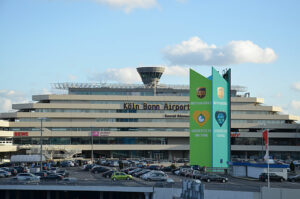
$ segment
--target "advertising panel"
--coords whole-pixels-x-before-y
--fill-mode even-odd
[[[229,124],[230,118],[230,114],[228,110],[229,105],[228,98],[229,93],[228,90],[228,83],[219,73],[219,72],[212,68],[212,103],[213,101],[212,110],[213,119],[212,122],[212,144],[213,148],[212,149],[213,167],[227,167],[227,161],[229,161],[228,153],[229,145],[228,141],[228,137],[230,137],[230,131],[228,131]]]
[[[190,164],[203,166],[210,167],[212,166],[212,121],[213,117],[212,112],[212,91],[211,93],[212,84],[211,80],[208,79],[194,71],[190,68]]]

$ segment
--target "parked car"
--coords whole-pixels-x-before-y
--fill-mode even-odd
[[[63,176],[64,177],[69,177],[69,172],[68,172],[65,170],[58,170],[56,173]]]
[[[194,170],[199,170],[200,172],[201,167],[198,165],[193,165],[190,167]]]
[[[114,167],[119,167],[119,162],[117,161],[111,161],[109,165],[109,166]]]
[[[201,179],[206,175],[202,173],[198,170],[194,170],[192,174],[192,178],[195,179],[203,180]]]
[[[33,173],[35,174],[33,175],[40,176],[40,179],[44,179],[47,175],[47,173],[45,172],[35,172],[37,173]]]
[[[49,171],[50,173],[54,173],[55,174],[57,172],[58,168],[56,167],[52,167]]]
[[[123,172],[115,172],[111,177],[111,178],[113,181],[120,180],[132,180],[132,176],[127,174]]]
[[[181,172],[180,173],[181,176],[188,177],[192,177],[193,169],[189,168],[187,169],[185,169]]]
[[[18,172],[16,173],[29,173],[29,169],[25,167],[19,166],[17,166],[13,168]]]
[[[216,181],[226,183],[224,182],[228,182],[228,178],[221,176],[213,174],[208,174],[210,175],[205,175],[201,177],[201,180],[203,180],[207,182]]]
[[[2,171],[6,172],[7,177],[12,175],[12,173],[8,170],[10,169],[4,168],[0,168],[0,171]]]
[[[128,172],[129,175],[133,175],[133,174],[142,170],[142,168],[137,168]]]
[[[0,167],[11,167],[12,165],[13,164],[9,162],[5,162],[5,163],[0,164]]]
[[[62,161],[60,165],[62,166],[60,167],[74,167],[75,165],[73,161],[64,161],[63,162]]]
[[[138,167],[131,167],[123,169],[120,171],[127,173],[128,175],[128,172],[137,168]]]
[[[17,180],[20,181],[27,181],[36,182],[40,182],[40,176],[37,176],[33,174],[29,173],[19,173],[16,177]]]
[[[288,182],[289,181],[293,182],[300,181],[300,175],[299,174],[294,176],[289,176],[288,178]]]
[[[112,178],[110,177],[114,174],[113,173],[117,172],[113,170],[109,170],[103,173],[102,174],[103,177],[108,178]]]
[[[83,168],[84,171],[88,171],[92,169],[93,167],[98,166],[100,165],[94,164],[86,164],[88,165],[84,165]]]
[[[147,169],[154,170],[160,170],[160,166],[158,165],[151,165],[147,167]]]
[[[166,166],[168,167],[163,167],[161,170],[165,172],[171,172],[172,171],[172,167],[170,166]]]
[[[269,173],[270,182],[271,181],[278,181],[283,182],[285,179],[281,176],[278,175],[274,173]],[[266,173],[261,173],[259,177],[259,180],[262,181],[267,182],[268,180],[268,174]]]
[[[9,175],[9,173],[7,171],[1,170],[0,171],[0,177],[8,177]],[[10,175],[11,175],[12,174],[10,174]]]
[[[142,176],[141,178],[148,181],[166,181],[168,177],[167,174],[166,174],[162,171],[151,171],[147,173]]]
[[[133,174],[133,176],[138,177],[139,177],[151,171],[152,170],[146,169],[144,169],[140,171]]]
[[[64,177],[62,175],[54,173],[52,173],[48,175],[43,179],[48,180],[62,180]]]
[[[97,174],[98,173],[102,173],[107,171],[111,169],[105,167],[99,166],[95,166],[97,167],[93,167],[91,170],[91,172]]]
[[[10,168],[6,167],[4,167],[0,169],[3,170],[7,171],[11,173],[11,175],[15,175],[13,176],[17,175],[17,170],[11,167]]]

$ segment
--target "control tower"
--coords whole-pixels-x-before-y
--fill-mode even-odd
[[[164,67],[140,67],[136,69],[140,75],[143,82],[146,87],[152,88],[156,88],[157,85],[165,69]]]

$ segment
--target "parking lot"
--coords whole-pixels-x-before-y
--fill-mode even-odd
[[[77,180],[66,182],[59,180],[42,180],[39,182],[20,182],[16,180],[14,176],[12,176],[5,178],[0,178],[0,184],[4,185],[13,184],[28,184],[51,185],[58,184],[64,186],[103,186],[129,186],[133,187],[140,186],[146,187],[150,186],[161,187],[173,187],[180,188],[182,185],[182,179],[192,179],[186,177],[174,175],[172,172],[166,172],[169,178],[173,179],[174,182],[160,182],[146,181],[140,178],[133,177],[133,180],[120,180],[114,181],[110,178],[104,178],[101,173],[95,174],[89,171],[85,171],[80,167],[64,167],[69,173],[69,177]],[[259,192],[262,186],[267,186],[267,182],[262,182],[256,179],[245,179],[237,178],[226,175],[225,177],[228,178],[228,182],[224,183],[218,182],[208,182],[202,181],[205,185],[205,189],[227,190],[250,191]],[[271,182],[271,187],[282,188],[300,189],[300,182],[291,182],[285,181],[283,182]],[[115,169],[117,168],[109,167]]]

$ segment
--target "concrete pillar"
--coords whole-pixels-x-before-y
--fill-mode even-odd
[[[19,199],[20,197],[20,191],[16,190],[16,199]]]
[[[5,192],[5,199],[9,199],[10,197],[10,192],[11,191],[7,190]]]
[[[60,195],[59,191],[56,191],[55,194],[55,198],[57,199],[61,198],[59,197]]]
[[[47,191],[46,195],[46,199],[51,199],[51,192],[49,191]]]
[[[30,191],[30,199],[34,199],[34,191]]]
[[[145,199],[150,199],[150,193],[148,192],[143,193],[145,194]]]
[[[142,193],[139,193],[138,195],[138,199],[143,199],[144,198]]]
[[[103,192],[99,192],[99,199],[104,199],[104,197],[103,194],[104,196]]]

